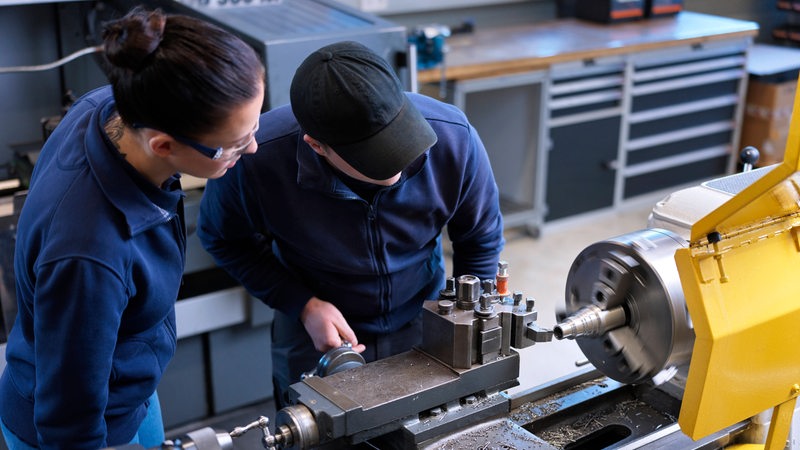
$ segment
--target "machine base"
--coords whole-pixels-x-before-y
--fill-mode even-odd
[[[736,442],[736,437],[746,430],[749,424],[742,422],[698,441],[694,441],[682,433],[677,422],[680,406],[681,381],[656,386],[645,384],[634,385],[619,383],[592,369],[576,373],[522,394],[512,399],[510,412],[456,431],[446,433],[417,445],[403,448],[462,450],[481,448],[502,449],[553,449],[576,450],[599,449],[718,449]]]

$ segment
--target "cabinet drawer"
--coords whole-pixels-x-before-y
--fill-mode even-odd
[[[714,42],[673,48],[631,55],[630,82],[630,100],[627,113],[626,137],[623,147],[625,165],[621,171],[622,199],[724,174],[729,166],[733,147],[738,135],[736,131],[746,70],[746,53],[749,46],[749,39]]]
[[[611,57],[607,58],[590,59],[554,65],[549,71],[550,81],[548,92],[548,103],[549,117],[557,121],[551,126],[558,126],[565,125],[569,122],[578,122],[612,116],[621,113],[621,107],[623,99],[623,89],[625,82],[625,60],[620,57]]]
[[[681,105],[692,103],[701,107],[700,101],[721,98],[737,94],[740,80],[746,75],[744,70],[729,71],[711,76],[695,77],[670,81],[668,90],[661,86],[656,90],[632,88],[633,96],[631,110],[633,114]]]
[[[715,107],[716,102],[725,101],[735,104],[738,100],[740,82],[746,75],[746,43],[737,41],[732,43],[718,43],[690,46],[679,46],[678,48],[651,52],[632,56],[631,112],[635,121],[637,115],[646,111],[671,108],[661,113],[672,111],[677,115],[685,113],[677,106],[690,105],[694,108],[702,108],[702,100],[708,100],[709,107]]]
[[[685,45],[679,45],[664,49],[632,54],[630,60],[637,72],[667,67],[671,65],[683,64],[690,68],[689,64],[702,64],[702,60],[712,60],[745,55],[751,44],[750,38],[719,41],[713,41],[699,44]]]
[[[708,152],[689,154],[683,160],[675,161],[674,165],[665,166],[659,170],[648,170],[640,174],[634,173],[626,179],[623,196],[627,198],[659,190],[682,185],[709,177],[709,174],[720,174],[725,173],[729,157],[726,151],[721,154],[710,148]]]
[[[551,67],[547,99],[547,122],[550,147],[547,154],[546,203],[546,222],[586,212],[613,206],[616,174],[615,167],[618,153],[624,98],[627,61],[622,57],[609,57],[557,64]]]
[[[626,175],[632,174],[635,170],[641,172],[643,163],[651,163],[684,154],[699,152],[709,148],[721,148],[726,152],[730,147],[730,141],[732,136],[732,130],[728,129],[722,129],[717,132],[710,132],[707,130],[702,130],[705,132],[697,132],[692,135],[683,137],[684,139],[670,141],[657,145],[650,145],[637,150],[628,152],[627,156]],[[649,167],[656,167],[656,164]]]
[[[733,128],[733,123],[732,119],[735,115],[736,109],[734,105],[728,105],[705,110],[701,110],[663,118],[631,124],[629,130],[629,149],[637,147],[637,139],[649,136],[655,136],[703,126],[704,125],[721,123],[726,125],[729,128]]]

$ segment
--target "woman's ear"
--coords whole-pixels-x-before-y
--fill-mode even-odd
[[[171,155],[175,149],[174,146],[178,143],[173,138],[165,133],[157,133],[147,141],[151,150],[156,156],[165,157]]]

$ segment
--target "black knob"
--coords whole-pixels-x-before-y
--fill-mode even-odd
[[[756,164],[759,158],[760,154],[758,149],[752,146],[746,146],[740,153],[740,160],[745,166],[749,165],[751,167]]]

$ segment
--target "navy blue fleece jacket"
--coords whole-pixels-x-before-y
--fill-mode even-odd
[[[8,428],[27,443],[45,448],[95,449],[130,442],[146,412],[146,400],[153,393],[176,347],[174,306],[184,266],[185,236],[180,213],[183,194],[177,182],[164,191],[147,182],[122,158],[102,129],[115,108],[111,92],[107,87],[93,91],[75,103],[45,145],[35,166],[30,189],[19,221],[15,257],[15,273],[19,312],[7,344],[7,366],[0,380],[0,417]]]

